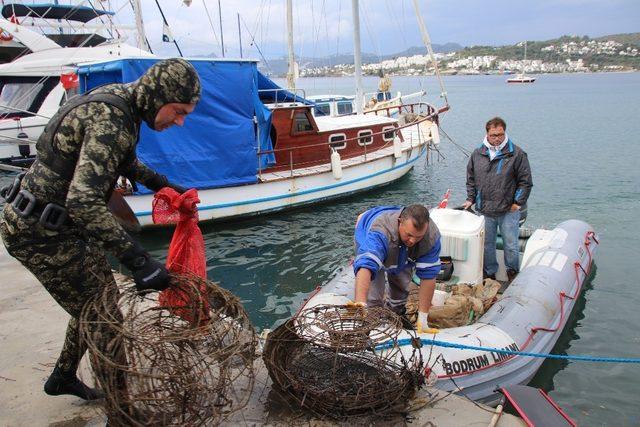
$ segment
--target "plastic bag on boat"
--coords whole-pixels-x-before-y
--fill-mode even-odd
[[[155,194],[153,203],[152,216],[154,224],[177,224],[170,245],[166,265],[168,270],[175,273],[190,273],[206,279],[206,263],[204,241],[201,231],[198,226],[198,220],[197,205],[200,201],[196,189],[191,189],[182,194],[180,194],[171,188],[166,187]],[[173,307],[173,313],[190,322],[193,321],[193,313],[191,308],[180,309],[175,307],[192,307],[195,298],[199,298],[203,313],[198,317],[204,322],[210,309],[207,300],[202,296],[190,295],[185,291],[169,288],[159,293],[159,305]]]

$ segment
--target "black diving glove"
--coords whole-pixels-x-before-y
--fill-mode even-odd
[[[165,175],[157,174],[152,178],[145,182],[145,186],[154,192],[159,192],[163,187],[168,187],[173,189],[180,194],[185,193],[188,189],[177,184],[171,183]]]
[[[169,182],[166,186],[171,188],[173,189],[180,194],[184,194],[188,189],[177,184]]]
[[[169,286],[169,273],[163,264],[153,258],[135,241],[133,247],[124,252],[121,257],[121,261],[132,273],[138,292],[143,293],[157,291],[161,291],[165,289]]]

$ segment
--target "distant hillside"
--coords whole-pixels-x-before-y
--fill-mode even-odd
[[[587,36],[564,36],[554,39],[543,41],[527,41],[527,60],[541,60],[545,62],[565,62],[569,60],[574,60],[582,59],[585,65],[596,64],[600,66],[617,65],[636,69],[640,68],[640,56],[622,56],[617,53],[623,50],[639,47],[629,41],[640,40],[640,33],[634,33],[599,37],[593,40]],[[461,58],[486,55],[495,56],[499,60],[522,60],[524,56],[524,43],[522,42],[514,45],[500,46],[477,46],[467,47],[457,52],[457,56]],[[608,50],[594,49],[589,46],[590,42],[603,43],[607,41],[616,41],[623,46],[613,47]],[[574,45],[569,49],[561,48],[571,44]]]
[[[640,46],[640,31],[635,33],[627,33],[610,35],[596,38],[594,39],[599,41],[608,40],[613,40],[625,44],[629,44],[637,46]]]
[[[344,54],[334,55],[318,58],[297,58],[297,62],[300,64],[300,68],[331,67],[340,64],[353,64],[353,53],[346,53]],[[371,53],[362,53],[362,63],[373,63],[402,56],[423,55],[427,53],[426,47],[412,47],[401,52],[379,56]],[[260,68],[275,75],[283,75],[287,73],[287,58],[275,58],[273,59],[267,59],[268,65],[262,60]],[[435,53],[447,53],[456,51],[462,49],[462,46],[456,43],[447,43],[443,44],[432,44]]]

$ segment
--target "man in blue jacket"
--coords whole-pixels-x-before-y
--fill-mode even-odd
[[[499,226],[504,244],[504,258],[509,282],[515,277],[519,270],[519,252],[518,243],[521,209],[525,206],[533,185],[531,171],[526,152],[512,142],[506,134],[506,124],[503,119],[496,117],[486,123],[486,136],[482,145],[474,150],[467,165],[467,201],[462,205],[466,209],[475,203],[477,211],[483,214],[485,218],[484,277],[494,278],[498,268],[496,256],[496,243],[497,230]]]
[[[435,279],[441,268],[439,256],[441,246],[439,229],[429,217],[429,211],[422,205],[415,204],[406,207],[392,206],[375,207],[365,212],[358,217],[355,230],[356,255],[353,266],[356,278],[354,302],[358,306],[385,306],[399,314],[404,314],[414,269],[420,279],[418,333],[429,331],[428,315],[435,288]],[[385,272],[389,283],[389,291],[385,302]]]

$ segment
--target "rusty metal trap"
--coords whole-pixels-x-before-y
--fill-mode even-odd
[[[171,288],[179,297],[157,299],[157,293],[141,297],[136,292],[131,281],[126,281],[119,291],[116,286],[105,286],[104,291],[84,307],[80,322],[81,334],[88,346],[96,383],[106,393],[105,410],[111,426],[184,425],[196,426],[217,424],[247,404],[254,384],[254,365],[257,337],[245,311],[237,297],[214,283],[196,276],[171,273]],[[166,305],[168,300],[179,301],[176,306]]]
[[[324,418],[343,419],[355,416],[396,414],[402,412],[419,387],[423,384],[422,368],[423,364],[417,338],[413,332],[403,330],[400,318],[389,310],[381,308],[348,308],[344,306],[321,305],[304,310],[269,334],[263,353],[263,359],[275,386],[291,397],[301,406]],[[404,340],[408,335],[415,345],[400,346],[399,341],[401,333]]]

